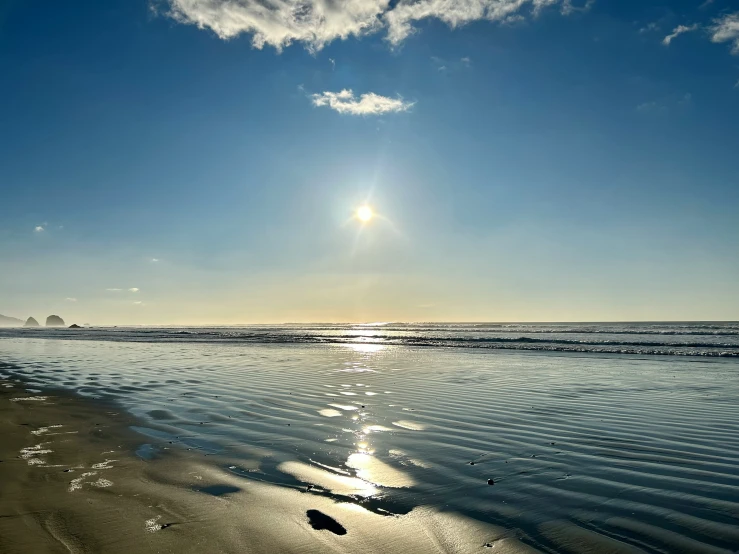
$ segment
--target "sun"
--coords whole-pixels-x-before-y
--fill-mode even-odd
[[[374,215],[373,211],[370,207],[365,205],[358,208],[356,212],[356,215],[359,220],[363,222],[368,222],[372,219]]]

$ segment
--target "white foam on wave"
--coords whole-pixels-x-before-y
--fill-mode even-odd
[[[34,435],[40,435],[47,434],[50,430],[60,428],[63,426],[61,424],[57,424],[55,425],[51,425],[47,427],[42,427],[36,430],[30,432]]]
[[[161,519],[161,515],[156,517],[145,521],[144,525],[147,532],[153,533],[162,530],[163,526],[157,522]]]
[[[105,479],[101,478],[96,481],[90,484],[93,486],[100,488],[104,488],[109,487],[113,485],[112,481]]]
[[[49,398],[46,396],[32,396],[28,397],[19,397],[10,399],[11,402],[30,401],[38,401],[40,402],[45,401]]]
[[[85,472],[78,477],[72,480],[68,489],[68,492],[73,492],[81,489],[84,482],[88,477],[92,477],[98,474],[95,472]]]
[[[37,456],[48,454],[53,452],[53,450],[45,448],[46,443],[41,443],[31,447],[26,447],[20,450],[20,458],[26,460],[27,460],[28,465],[44,465],[46,462]]]

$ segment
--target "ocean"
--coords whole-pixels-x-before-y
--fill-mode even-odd
[[[307,490],[343,502],[351,502],[392,518],[424,505],[505,527],[512,536],[543,552],[567,552],[573,538],[584,534],[645,552],[732,552],[739,543],[739,323],[499,324],[436,324],[300,325],[187,328],[0,329],[0,359],[16,367],[0,370],[0,377],[23,376],[31,395],[46,387],[68,388],[84,396],[109,399],[140,418],[141,457],[154,456],[166,449],[191,449],[240,478]]]
[[[63,338],[139,342],[170,342],[288,344],[351,344],[356,343],[391,346],[504,349],[511,350],[535,350],[557,352],[592,352],[597,353],[723,357],[739,357],[739,322],[678,322],[670,323],[650,322],[628,323],[414,323],[386,323],[362,324],[291,324],[262,326],[196,327],[104,327],[80,329],[0,329],[0,337],[26,337]]]

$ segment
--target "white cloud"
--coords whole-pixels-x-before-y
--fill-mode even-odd
[[[544,8],[558,6],[563,14],[589,9],[593,2],[589,0],[573,6],[573,0],[402,0],[396,3],[386,0],[243,0],[160,0],[168,5],[168,15],[180,23],[192,24],[202,29],[209,29],[222,39],[230,39],[242,34],[251,34],[253,46],[260,49],[267,45],[280,50],[294,42],[303,43],[308,50],[315,52],[334,40],[362,36],[384,30],[388,41],[396,46],[415,31],[415,22],[437,18],[453,28],[478,20],[485,20],[505,23],[525,16],[537,16]]]
[[[665,46],[669,46],[674,39],[680,35],[685,33],[695,31],[698,27],[697,23],[689,26],[681,25],[677,26],[672,33],[666,36],[662,41]]]
[[[106,291],[113,292],[120,292],[124,289],[116,288],[107,288]]]
[[[364,115],[379,115],[387,113],[408,111],[414,104],[413,102],[407,102],[400,98],[392,98],[383,96],[373,93],[362,94],[358,99],[351,89],[345,89],[339,92],[325,92],[318,94],[313,94],[311,98],[314,105],[320,107],[327,106],[341,114]]]
[[[140,289],[135,287],[127,289],[130,292],[135,293],[139,292]]]
[[[639,29],[639,34],[644,34],[649,32],[658,31],[660,30],[660,27],[658,23],[654,22],[650,22],[645,26]]]
[[[457,1],[443,0],[427,0],[409,1],[400,1],[392,10],[384,13],[383,18],[387,28],[387,40],[395,46],[415,32],[414,23],[427,19],[439,19],[453,29],[475,21],[484,20],[505,23],[520,21],[526,15],[536,16],[546,7],[560,5],[562,13],[570,13],[577,9],[570,0],[461,0]],[[588,7],[590,3],[586,3],[584,7]]]
[[[64,301],[73,302],[77,302],[77,298],[69,297],[68,297],[64,299],[66,300]]]
[[[156,263],[160,261],[160,260],[156,258],[152,258],[149,260],[153,263]]]
[[[712,35],[711,40],[716,43],[728,42],[732,43],[732,53],[739,56],[739,12],[733,14],[729,14],[715,20],[713,25],[710,29]]]
[[[38,233],[46,231],[45,230],[45,228],[43,226],[39,225],[34,228],[34,231]]]

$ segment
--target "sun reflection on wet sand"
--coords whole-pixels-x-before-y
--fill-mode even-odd
[[[356,351],[355,352],[372,354],[380,352],[387,348],[385,345],[372,343],[349,343],[341,345]]]
[[[413,486],[416,482],[411,476],[385,462],[367,453],[357,452],[349,456],[346,463],[347,466],[357,470],[357,477],[379,486],[398,488]]]

